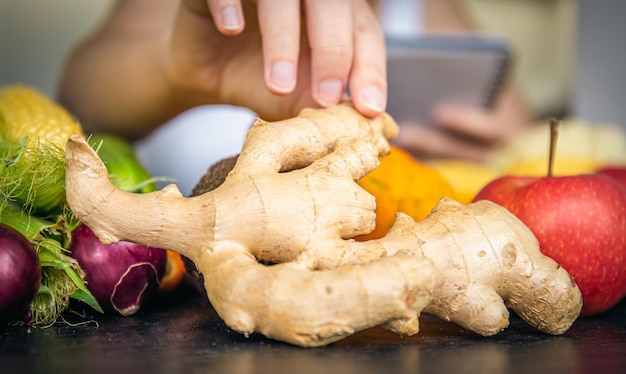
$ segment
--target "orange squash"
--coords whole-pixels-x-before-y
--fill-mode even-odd
[[[383,237],[387,232],[395,220],[395,212],[402,212],[407,214],[417,221],[422,220],[428,215],[441,198],[446,197],[456,199],[451,185],[445,178],[432,168],[416,160],[411,154],[396,146],[392,146],[390,154],[380,158],[380,166],[358,181],[359,185],[376,198],[376,228],[372,233],[355,238],[361,241]]]
[[[171,293],[177,289],[183,281],[186,275],[186,269],[181,255],[175,252],[166,249],[167,258],[166,269],[163,278],[162,278],[158,289],[159,293]]]

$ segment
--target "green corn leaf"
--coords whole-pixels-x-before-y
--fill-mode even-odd
[[[74,291],[71,296],[73,299],[78,300],[85,303],[95,310],[101,313],[105,313],[104,312],[100,305],[90,293],[84,289],[79,288]]]

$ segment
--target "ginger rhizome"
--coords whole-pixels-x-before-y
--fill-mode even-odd
[[[378,156],[389,152],[388,140],[396,135],[397,127],[388,114],[368,120],[346,104],[319,110],[305,109],[296,118],[270,123],[258,120],[250,130],[234,168],[218,188],[198,196],[184,197],[173,184],[150,194],[133,194],[116,189],[109,181],[105,166],[80,135],[69,138],[66,152],[67,166],[66,182],[67,198],[73,212],[105,242],[128,240],[155,247],[169,248],[191,259],[204,276],[207,295],[216,311],[229,327],[246,335],[253,332],[304,347],[325,345],[372,326],[381,325],[399,334],[417,334],[419,313],[425,310],[484,335],[493,335],[508,325],[508,306],[536,328],[551,334],[564,333],[578,316],[581,306],[580,292],[568,274],[554,262],[541,254],[533,234],[505,209],[485,201],[466,206],[444,199],[427,219],[418,223],[401,213],[386,237],[360,243],[352,238],[373,231],[375,223],[375,200],[355,182],[378,165]]]

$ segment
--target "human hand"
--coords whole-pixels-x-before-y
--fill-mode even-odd
[[[508,87],[501,96],[492,110],[472,106],[447,104],[435,108],[431,116],[431,123],[425,124],[401,124],[398,137],[394,140],[397,145],[409,151],[416,156],[422,158],[458,158],[476,161],[485,161],[494,147],[502,144],[513,138],[530,126],[531,122],[529,111],[519,97]]]
[[[249,1],[245,0],[182,0],[174,28],[167,41],[169,50],[166,71],[175,90],[193,96],[198,103],[224,103],[249,107],[264,119],[271,120],[295,116],[302,107],[334,105],[342,99],[348,85],[355,108],[366,116],[371,117],[382,113],[386,106],[386,59],[384,39],[374,13],[365,0],[296,0],[279,2],[268,0]]]

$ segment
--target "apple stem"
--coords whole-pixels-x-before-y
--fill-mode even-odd
[[[558,127],[561,121],[555,118],[550,119],[550,138],[549,153],[548,168],[547,177],[553,177],[554,158],[555,160],[556,149],[558,134]]]

